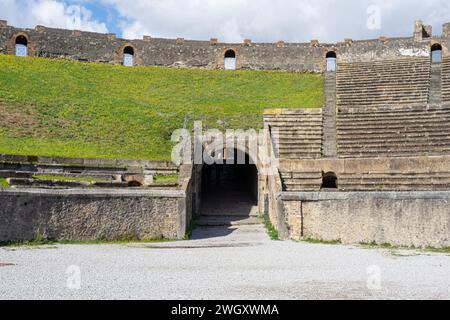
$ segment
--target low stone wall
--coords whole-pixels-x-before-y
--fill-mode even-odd
[[[38,233],[49,239],[60,240],[103,240],[136,239],[147,240],[163,238],[172,239],[182,239],[186,231],[186,197],[184,192],[173,190],[62,190],[28,189],[24,190],[6,189],[0,190],[0,242],[28,240],[33,240]]]
[[[432,247],[437,248],[450,247],[450,192],[416,192],[342,193],[325,193],[283,193],[281,198],[283,202],[283,209],[288,232],[282,237],[296,240],[305,239],[311,239],[325,241],[333,241],[338,240],[345,244],[375,243],[380,244],[389,244],[397,246]]]

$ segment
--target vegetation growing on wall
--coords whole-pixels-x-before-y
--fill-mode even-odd
[[[207,127],[228,128],[260,128],[262,124],[262,109],[283,107],[294,108],[322,107],[323,103],[323,75],[270,71],[229,71],[167,68],[159,67],[136,67],[130,68],[100,64],[33,58],[22,58],[0,55],[0,149],[1,153],[73,157],[115,158],[170,160],[171,148],[170,138],[173,130],[182,127],[188,113],[190,126],[194,120],[203,120]]]

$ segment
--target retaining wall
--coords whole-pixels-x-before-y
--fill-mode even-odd
[[[303,239],[311,239],[325,241],[334,241],[338,240],[345,244],[375,243],[380,244],[389,244],[399,246],[430,247],[438,248],[450,247],[450,192],[379,192],[351,193],[324,193],[283,193],[281,199],[283,206],[283,213],[287,229],[283,237],[296,240]]]
[[[28,240],[33,240],[38,233],[50,239],[59,240],[100,240],[135,239],[149,240],[162,238],[173,239],[181,239],[185,236],[186,228],[186,192],[173,190],[60,190],[32,189],[21,190],[17,189],[0,189],[0,242]]]

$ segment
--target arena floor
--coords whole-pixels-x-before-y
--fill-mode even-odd
[[[37,247],[0,248],[0,299],[258,299],[450,299],[450,254],[380,249],[369,249],[349,246],[270,241],[261,225],[251,226],[237,226],[232,229],[216,228],[196,230],[193,236],[195,240],[169,243],[114,245],[64,245]]]

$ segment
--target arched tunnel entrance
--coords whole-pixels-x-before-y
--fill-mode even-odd
[[[250,157],[246,154],[240,154],[236,150],[232,155],[225,155],[224,164],[203,165],[201,192],[202,196],[201,211],[201,216],[223,216],[240,218],[244,218],[258,215],[258,171],[256,165],[250,162]],[[245,163],[237,160],[243,160],[245,155]]]

